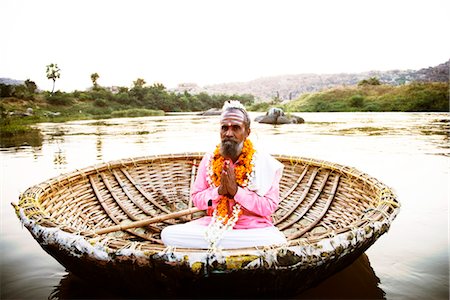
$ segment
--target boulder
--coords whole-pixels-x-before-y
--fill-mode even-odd
[[[214,108],[210,108],[212,109],[209,109],[201,113],[200,114],[200,115],[205,116],[210,116],[221,115],[222,111],[222,110]]]
[[[266,115],[260,116],[255,118],[255,121],[260,123],[277,125],[275,124],[299,124],[304,123],[304,119],[300,117],[293,115],[285,115],[284,111],[280,108],[270,108]]]

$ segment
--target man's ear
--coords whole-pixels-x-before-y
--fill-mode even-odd
[[[249,127],[247,130],[247,137],[250,135],[251,131],[251,130]]]

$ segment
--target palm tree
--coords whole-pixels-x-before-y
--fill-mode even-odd
[[[141,88],[146,84],[145,80],[141,78],[137,78],[136,82],[135,80],[134,82],[133,80],[134,88]]]
[[[55,86],[55,83],[56,79],[60,78],[60,71],[59,67],[55,64],[52,63],[46,66],[46,74],[47,78],[53,80],[53,87],[51,93],[52,94],[53,94]]]
[[[93,85],[94,89],[97,88],[97,81],[99,77],[98,73],[93,73],[92,75],[91,73],[91,78]]]

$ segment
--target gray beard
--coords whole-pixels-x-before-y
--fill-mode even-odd
[[[228,158],[237,159],[241,152],[243,147],[243,142],[239,143],[236,142],[231,140],[225,140],[227,141],[222,141],[221,146],[221,154],[223,157]]]

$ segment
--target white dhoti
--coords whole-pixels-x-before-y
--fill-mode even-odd
[[[285,244],[287,241],[283,233],[282,233],[274,226],[269,226],[269,227],[246,229],[235,229],[226,231],[218,244],[218,247],[224,249],[231,249],[253,247],[258,247]],[[210,246],[206,239],[206,234],[207,226],[196,224],[192,222],[175,225],[165,227],[161,233],[161,238],[165,245],[174,247],[189,248],[197,248],[206,249]]]

